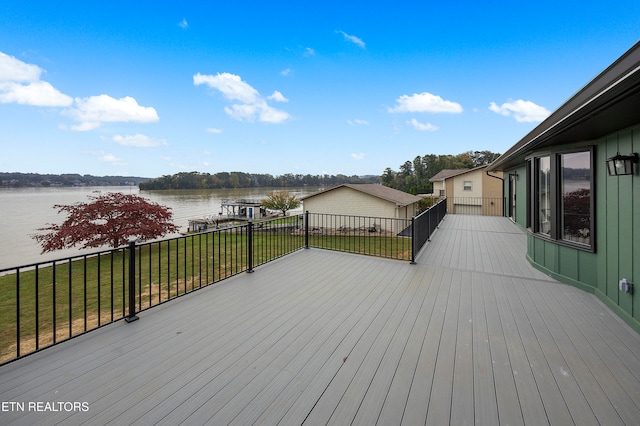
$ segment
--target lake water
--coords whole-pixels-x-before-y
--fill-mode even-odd
[[[62,250],[40,255],[40,246],[31,236],[40,228],[50,223],[60,223],[67,217],[53,208],[55,204],[70,204],[87,201],[87,195],[95,195],[94,191],[130,193],[142,196],[152,201],[172,208],[174,222],[183,232],[187,230],[189,219],[217,216],[221,209],[222,201],[228,199],[263,199],[269,191],[278,190],[283,188],[254,188],[203,190],[140,191],[137,187],[117,187],[26,188],[0,188],[0,269],[24,265],[61,258],[83,252],[77,249]],[[287,191],[300,197],[316,192],[320,188],[286,188]],[[299,208],[291,213],[301,213],[303,208]],[[101,249],[90,249],[87,253],[95,252]]]

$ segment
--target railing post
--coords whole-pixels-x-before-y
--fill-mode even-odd
[[[16,357],[20,357],[21,345],[20,346],[21,339],[21,324],[20,320],[21,314],[20,305],[21,307],[20,298],[20,268],[16,268],[16,289],[15,287],[16,294],[16,353]]]
[[[416,244],[416,238],[415,221],[415,217],[412,217],[411,220],[411,260],[410,264],[416,264],[415,260]]]
[[[308,209],[305,213],[304,220],[305,244],[304,248],[309,250],[309,212]]]
[[[247,273],[251,273],[255,271],[253,271],[253,223],[249,219],[247,229],[248,230],[247,237],[247,258],[248,266]]]
[[[131,240],[133,241],[129,241],[129,274],[128,281],[129,303],[129,314],[125,317],[125,321],[128,323],[135,321],[139,319],[135,314],[135,286],[136,272],[135,268],[136,262],[136,244],[135,240]]]

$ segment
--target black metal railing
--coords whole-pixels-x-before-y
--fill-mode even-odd
[[[411,229],[411,219],[400,219],[316,213],[305,212],[305,246],[310,247],[403,260],[412,260]]]
[[[415,258],[423,246],[428,242],[440,223],[447,213],[447,199],[443,199],[414,218],[412,227],[413,231],[412,240],[413,248],[412,253],[413,253],[411,261],[415,263]]]
[[[140,243],[132,242],[125,247],[0,270],[0,365],[122,319],[129,322],[137,319],[140,312],[243,272],[252,272],[255,267],[303,248],[310,247],[377,256],[414,262],[416,254],[432,233],[446,211],[444,200],[414,219],[399,219],[307,213],[303,215],[247,223],[153,242]]]
[[[253,249],[253,253],[250,257],[253,267],[259,266],[263,264],[298,250],[304,247],[304,235],[303,218],[299,214],[294,216],[277,219],[254,222],[252,235],[253,239],[252,244],[248,246]]]
[[[126,247],[0,270],[0,360],[1,364],[122,319],[133,322],[139,312],[235,275],[302,248],[304,243],[301,218],[295,216],[224,228],[158,241],[139,244],[132,242]]]
[[[477,215],[490,216],[504,216],[504,202],[502,198],[476,197],[447,197],[447,209],[448,213],[453,214]]]
[[[112,322],[125,316],[129,289],[127,279],[129,261],[126,248],[121,248],[2,270],[0,272],[0,362],[30,353]]]

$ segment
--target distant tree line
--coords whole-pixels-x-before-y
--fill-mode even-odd
[[[268,174],[255,174],[240,172],[220,172],[213,174],[193,171],[179,173],[172,175],[167,175],[138,184],[141,190],[193,189],[249,188],[254,187],[274,187],[279,188],[309,186],[332,186],[347,183],[380,183],[380,176],[348,176],[340,174],[336,175],[317,175],[287,174],[276,176]]]
[[[493,162],[500,154],[487,151],[471,151],[456,155],[440,155],[430,154],[415,157],[413,161],[405,161],[396,172],[388,166],[381,176],[334,175],[286,174],[275,176],[268,174],[256,174],[240,172],[220,172],[213,174],[201,172],[183,172],[171,175],[166,175],[153,179],[141,177],[105,176],[101,177],[89,175],[69,174],[54,175],[50,174],[0,172],[0,186],[9,187],[58,186],[101,186],[138,185],[141,190],[192,189],[209,189],[267,187],[282,188],[308,186],[333,186],[342,184],[377,183],[414,194],[431,192],[433,186],[429,180],[443,169],[456,169],[473,168]]]
[[[0,172],[0,186],[5,187],[24,187],[79,186],[134,186],[149,179],[150,178],[123,176],[105,176],[101,177],[89,175],[71,174],[48,174]]]
[[[407,161],[400,166],[397,172],[388,167],[384,171],[380,179],[383,185],[414,194],[432,192],[432,184],[429,180],[439,172],[446,169],[469,169],[489,164],[499,157],[500,154],[487,151],[470,151],[456,155],[439,155],[429,154],[422,156],[416,156],[413,161]]]

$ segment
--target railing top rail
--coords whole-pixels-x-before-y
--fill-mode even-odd
[[[69,256],[37,262],[30,263],[17,266],[7,267],[0,269],[0,275],[9,272],[14,272],[17,270],[28,270],[43,265],[50,265],[54,263],[58,264],[88,257],[93,257],[116,252],[120,252],[129,248],[129,245],[124,245],[117,248],[113,248],[96,251],[89,251]],[[136,247],[144,246],[156,243],[183,239],[193,235],[228,231],[236,228],[240,228],[248,226],[246,223],[245,224],[228,226],[216,229],[210,229],[199,232],[191,233],[187,235],[182,235],[169,238],[142,242],[137,242]]]
[[[84,252],[77,254],[44,261],[30,263],[16,266],[1,268],[0,275],[17,271],[18,270],[29,270],[44,265],[58,264],[73,261],[79,259],[113,253],[128,249],[128,244],[117,248],[104,249],[98,251]],[[247,227],[249,223],[242,223],[244,224],[226,226],[219,228],[211,228],[198,232],[194,232],[187,235],[182,235],[170,238],[137,243],[135,247],[147,246],[155,243],[179,240],[195,235],[208,234],[233,231],[233,230]],[[412,218],[397,218],[357,215],[353,215],[310,212],[310,214],[321,215],[325,214],[338,217],[348,217],[358,219],[362,218],[387,221],[391,220],[407,222]],[[252,221],[254,224],[258,223],[263,224],[282,220],[287,218],[280,217],[269,219]],[[433,208],[445,200],[444,199],[430,208]],[[299,215],[292,215],[291,219]],[[421,215],[428,211],[429,209],[424,212]]]
[[[61,263],[73,261],[77,259],[93,257],[105,254],[117,252],[121,252],[123,250],[129,247],[125,245],[117,248],[105,249],[99,251],[85,252],[79,254],[43,261],[20,265],[18,266],[8,267],[0,269],[0,275],[11,271],[32,269],[38,266],[45,265],[49,265],[54,263],[59,264]]]
[[[309,214],[334,216],[341,217],[364,218],[370,219],[391,220],[405,221],[409,221],[412,219],[410,218],[393,218],[389,217],[371,216],[356,215],[340,214],[329,213],[313,212],[308,212]]]
[[[448,197],[445,197],[443,198],[435,204],[425,210],[415,217],[417,219],[423,215],[428,214],[429,211],[435,208],[441,204],[446,202],[447,198]]]

